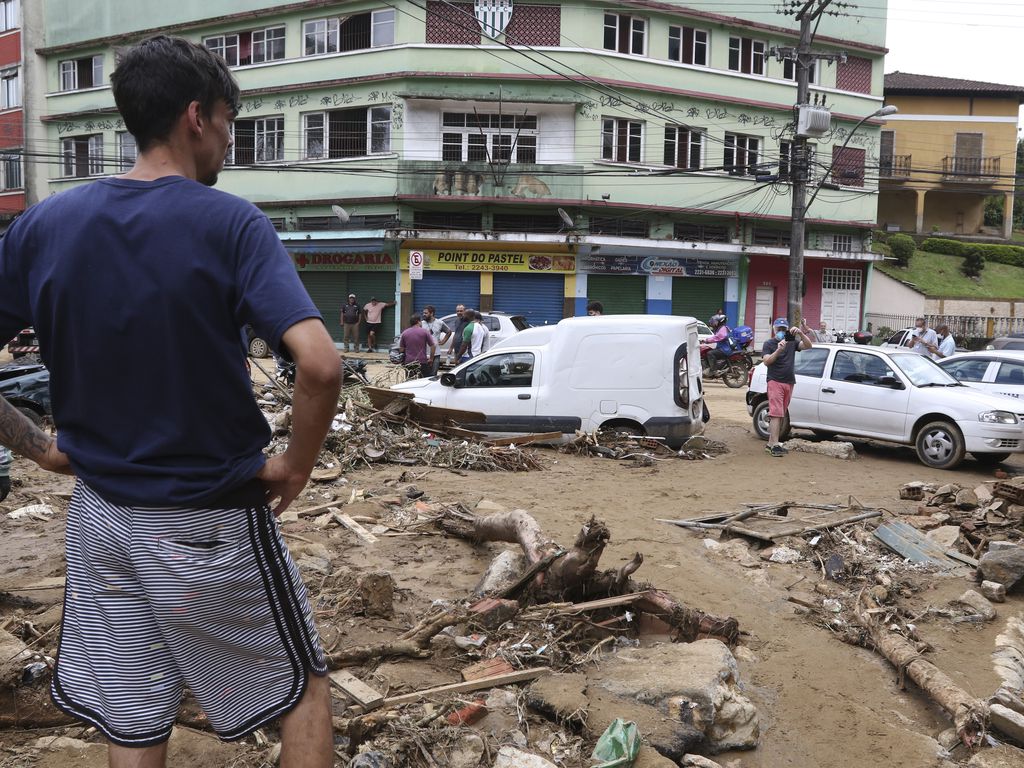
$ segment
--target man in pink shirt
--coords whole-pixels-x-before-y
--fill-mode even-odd
[[[420,364],[420,371],[428,375],[432,374],[434,357],[437,349],[437,343],[431,333],[421,326],[421,317],[418,313],[410,317],[410,325],[400,336],[399,349],[404,355],[404,361],[407,366],[414,363]]]
[[[375,296],[362,308],[367,325],[368,332],[367,341],[367,347],[369,352],[376,352],[376,335],[382,324],[382,315],[384,310],[389,307],[395,306],[396,302],[393,301],[388,303],[380,302]]]

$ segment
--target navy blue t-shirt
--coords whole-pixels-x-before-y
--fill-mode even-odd
[[[42,358],[51,371],[50,387],[59,448],[67,454],[77,475],[110,503],[138,506],[201,506],[248,481],[262,468],[271,430],[254,400],[239,331],[247,322],[277,350],[286,329],[305,318],[320,317],[268,218],[246,201],[177,175],[152,181],[106,179],[50,197],[18,218],[0,242],[0,339],[10,338],[21,328],[33,325],[39,338]]]

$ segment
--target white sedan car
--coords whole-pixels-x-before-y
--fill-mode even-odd
[[[1024,406],[1012,399],[978,390],[960,383],[931,360],[909,351],[888,350],[875,347],[823,344],[796,354],[796,384],[783,435],[792,427],[809,429],[821,436],[848,435],[914,446],[921,463],[940,469],[952,469],[961,463],[967,451],[984,464],[997,464],[1015,453],[1024,453]],[[768,413],[766,368],[763,364],[755,367],[746,400],[756,434],[766,440],[768,436]]]
[[[1024,397],[1024,351],[1000,350],[985,351],[953,355],[937,363],[959,381],[972,387],[994,394],[1019,398]]]

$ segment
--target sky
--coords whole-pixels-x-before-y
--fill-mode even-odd
[[[1019,0],[991,0],[987,2],[970,2],[966,0],[888,0],[887,54],[885,68],[886,73],[897,71],[953,77],[1024,86],[1024,65],[1022,59],[1024,44],[1024,3]],[[849,0],[859,7],[851,13],[875,14],[881,12],[882,0]]]

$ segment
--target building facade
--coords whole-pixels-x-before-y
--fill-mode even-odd
[[[242,87],[242,107],[235,124],[235,144],[218,186],[252,200],[273,220],[301,275],[340,341],[337,312],[347,293],[399,301],[384,321],[395,332],[409,313],[431,303],[444,315],[458,303],[525,315],[535,325],[582,313],[588,300],[602,300],[607,312],[709,315],[723,308],[733,323],[753,324],[762,338],[786,307],[790,217],[789,173],[796,91],[793,64],[770,54],[797,42],[794,19],[740,2],[716,2],[715,12],[646,0],[565,4],[550,2],[356,2],[233,0],[232,11],[213,17],[199,0],[171,3],[139,2],[114,14],[89,12],[70,0],[46,0],[46,40],[40,48],[47,77],[45,131],[61,157],[38,172],[50,193],[131,166],[135,145],[114,110],[107,80],[120,48],[158,30],[186,36],[226,56]],[[845,330],[858,327],[872,259],[867,238],[876,218],[876,185],[869,169],[878,162],[879,124],[870,122],[851,136],[855,124],[882,106],[884,13],[872,12],[853,26],[833,17],[822,18],[815,47],[843,60],[816,66],[812,94],[832,107],[832,130],[814,142],[813,180],[828,182],[809,211],[805,302],[807,316]]]
[[[879,224],[891,231],[969,235],[983,234],[985,199],[994,195],[1002,198],[1004,212],[1002,238],[1011,238],[1015,165],[1019,107],[1024,101],[1024,87],[897,72],[885,76],[885,101],[900,108],[881,134]]]
[[[26,208],[23,155],[25,144],[25,117],[23,107],[24,79],[22,22],[20,0],[0,0],[0,229],[6,229],[12,219]]]

